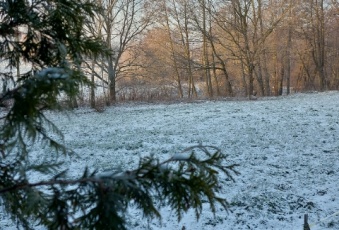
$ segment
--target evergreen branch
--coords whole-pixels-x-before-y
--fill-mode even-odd
[[[0,194],[17,190],[28,188],[44,186],[63,185],[71,185],[83,183],[92,183],[103,184],[107,179],[112,180],[126,180],[124,179],[132,180],[153,179],[154,173],[162,173],[167,172],[168,169],[166,165],[170,163],[184,161],[189,163],[202,164],[208,163],[212,165],[209,160],[214,160],[212,161],[223,159],[224,157],[214,155],[209,159],[204,161],[200,161],[195,158],[193,152],[189,157],[185,156],[181,156],[175,155],[168,159],[160,163],[152,164],[153,158],[148,161],[141,161],[139,168],[132,171],[127,171],[118,173],[102,174],[95,175],[95,177],[82,177],[81,179],[71,180],[62,180],[56,179],[31,183],[17,184],[11,187],[0,189]],[[233,172],[237,175],[240,173],[233,168],[240,165],[234,164],[229,166],[225,167],[225,171],[229,170]],[[182,174],[189,173],[194,173],[196,169],[190,168],[184,170],[180,168]],[[200,144],[199,146],[192,147],[185,150],[185,151],[194,149],[195,148],[201,148]],[[216,147],[212,146],[203,146],[204,147],[211,147],[217,149]],[[216,172],[210,171],[214,173],[218,173]],[[172,172],[176,170],[171,170]]]
[[[227,158],[219,150],[211,154],[207,147],[199,145],[180,154],[176,154],[167,160],[160,162],[152,157],[147,157],[140,160],[139,167],[132,171],[101,173],[94,172],[90,174],[86,168],[82,178],[71,180],[59,178],[64,176],[64,171],[50,179],[30,184],[25,178],[19,178],[19,182],[14,177],[10,178],[11,186],[0,189],[0,195],[27,193],[33,188],[48,186],[53,192],[53,198],[48,202],[53,219],[41,219],[45,225],[54,228],[66,225],[78,226],[80,228],[94,228],[101,229],[108,226],[120,226],[115,229],[125,229],[125,220],[123,216],[127,209],[128,205],[135,205],[148,218],[162,218],[155,205],[155,201],[159,201],[158,205],[169,205],[175,212],[179,221],[189,209],[193,209],[198,220],[203,209],[203,200],[207,198],[212,214],[216,212],[216,204],[218,203],[227,210],[228,204],[226,200],[217,196],[221,188],[219,172],[225,172],[226,177],[232,173],[239,174],[234,169],[237,165],[224,166],[220,164]],[[83,213],[77,218],[71,218],[72,213]],[[63,215],[59,212],[53,213],[57,209],[65,210]],[[53,218],[64,220],[57,224]],[[73,219],[72,224],[65,220]],[[24,195],[16,195],[23,199]],[[196,150],[202,150],[203,155]],[[212,146],[212,150],[218,149]]]
[[[82,179],[70,180],[59,180],[61,179],[56,180],[52,180],[42,181],[34,183],[28,183],[16,184],[13,186],[7,188],[1,189],[0,190],[0,194],[5,194],[3,193],[11,192],[17,190],[23,190],[27,188],[31,188],[45,186],[65,185],[73,185],[83,183],[95,183],[100,184],[104,181],[96,178],[80,178]]]

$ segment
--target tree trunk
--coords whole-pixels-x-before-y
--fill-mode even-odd
[[[108,70],[109,88],[109,96],[111,104],[116,102],[116,85],[115,78],[116,76],[113,64],[113,58],[111,54],[108,58]]]
[[[280,76],[279,85],[279,89],[278,91],[280,96],[283,95],[283,85],[285,73],[285,68],[283,64],[281,66]]]
[[[208,51],[208,47],[206,34],[208,33],[207,30],[207,26],[206,7],[206,1],[204,0],[202,0],[202,12],[203,16],[202,20],[203,26],[202,30],[203,34],[203,63],[204,71],[206,86],[207,93],[208,97],[213,97],[213,92],[211,78],[210,69],[210,65],[208,55],[209,55]]]
[[[170,43],[171,52],[174,68],[176,76],[177,85],[178,93],[179,98],[183,98],[183,92],[182,88],[181,79],[179,71],[175,53],[174,44],[171,34],[171,31],[169,21],[169,16],[167,10],[166,1],[164,1],[164,8],[166,19],[166,24],[167,28],[166,28],[168,35]]]
[[[287,46],[286,62],[286,85],[287,89],[286,94],[289,95],[290,93],[290,88],[291,70],[291,58],[292,40],[292,28],[291,23],[289,23],[288,28]],[[291,10],[293,9],[290,9],[289,12],[289,18],[293,17],[292,16],[292,14]]]
[[[263,96],[265,96],[265,90],[263,78],[261,63],[261,59],[259,57],[258,61],[259,60],[257,71],[255,71],[255,75],[256,75],[259,87],[260,93]]]
[[[249,96],[249,92],[248,85],[246,79],[245,67],[242,61],[241,63],[242,79],[244,91],[245,91],[245,95],[246,97]]]
[[[94,81],[95,77],[95,59],[93,59],[92,62],[92,69],[91,80],[92,86],[91,84],[90,98],[90,102],[91,108],[95,108],[95,79]]]
[[[212,62],[213,76],[215,83],[216,90],[217,96],[221,96],[219,86],[219,82],[217,76],[216,70],[215,59],[215,55],[212,54]]]
[[[249,96],[252,96],[254,93],[254,66],[253,64],[249,64],[248,69],[249,85]]]
[[[195,97],[197,97],[197,93],[196,88],[194,82],[192,67],[191,52],[189,36],[189,25],[188,14],[189,12],[187,8],[187,4],[185,0],[183,3],[184,11],[183,13],[184,17],[184,25],[182,28],[181,24],[178,11],[176,7],[175,1],[173,0],[173,4],[175,15],[179,30],[180,30],[180,34],[182,41],[182,45],[184,46],[185,52],[185,56],[187,63],[188,84],[188,98]]]
[[[268,72],[267,63],[267,55],[266,48],[264,45],[261,57],[259,57],[260,61],[260,71],[263,76],[263,83],[262,90],[263,96],[268,96],[271,94],[270,89],[270,76]],[[266,36],[264,34],[264,27],[262,13],[262,0],[258,1],[258,17],[260,25],[260,36],[262,37]]]
[[[211,37],[209,39],[213,54],[218,60],[220,62],[221,66],[221,68],[223,72],[225,79],[225,85],[226,95],[229,96],[234,96],[232,87],[231,83],[229,79],[229,75],[227,70],[226,68],[226,64],[225,62],[220,56],[217,52],[215,48],[214,42]]]

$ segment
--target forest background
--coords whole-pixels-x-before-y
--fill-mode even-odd
[[[96,4],[103,7],[103,11],[87,24],[88,33],[102,38],[110,49],[114,51],[109,57],[98,57],[87,61],[83,66],[97,87],[90,90],[90,100],[93,107],[104,103],[108,104],[123,100],[147,100],[192,98],[267,96],[289,94],[293,92],[335,90],[339,88],[339,3],[335,0],[228,0],[95,0]],[[80,100],[87,100],[87,94]]]

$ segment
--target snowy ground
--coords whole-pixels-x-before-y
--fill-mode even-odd
[[[321,229],[339,229],[339,92],[325,92],[327,93],[297,94],[288,97],[270,98],[261,98],[256,101],[211,101],[192,103],[162,104],[125,104],[110,108],[102,113],[97,113],[87,109],[79,109],[68,117],[62,114],[49,114],[65,134],[67,144],[79,154],[72,157],[67,164],[72,176],[80,175],[86,165],[92,168],[98,168],[102,171],[117,167],[132,168],[136,165],[138,157],[151,154],[163,159],[186,148],[200,143],[219,147],[224,153],[229,155],[230,163],[239,163],[241,175],[235,177],[236,183],[224,181],[224,196],[231,205],[228,213],[220,208],[214,219],[207,205],[200,220],[196,221],[193,213],[188,213],[179,224],[174,215],[166,206],[161,210],[163,217],[162,224],[156,221],[148,223],[137,210],[131,210],[131,229],[158,229],[180,230],[185,226],[186,230],[209,229],[225,230],[246,229],[281,229],[302,230],[303,215],[308,213],[312,230]],[[2,229],[13,229],[4,217],[0,217],[0,226],[7,226]]]

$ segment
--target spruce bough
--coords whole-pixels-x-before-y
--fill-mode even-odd
[[[99,55],[108,55],[108,51],[99,38],[87,37],[84,28],[91,17],[100,12],[90,1],[58,0],[8,0],[0,2],[0,61],[8,67],[0,70],[1,85],[0,98],[1,113],[0,120],[0,203],[20,227],[33,230],[32,223],[42,225],[49,229],[128,229],[127,208],[133,206],[141,210],[146,218],[160,218],[159,207],[166,204],[174,210],[179,220],[187,210],[194,209],[198,219],[201,214],[204,200],[208,202],[213,213],[216,213],[216,203],[227,209],[227,201],[217,196],[221,189],[221,173],[233,180],[232,174],[237,174],[236,164],[225,166],[226,156],[213,146],[195,146],[162,162],[153,157],[141,158],[137,168],[132,171],[115,171],[102,173],[86,168],[80,178],[68,178],[66,171],[60,171],[60,156],[73,153],[63,143],[63,135],[59,130],[43,113],[47,110],[61,110],[60,97],[74,98],[78,93],[79,87],[83,84],[90,84],[80,66],[84,58],[93,58]],[[55,157],[39,164],[32,162],[31,146],[42,146],[46,154],[54,153]],[[33,173],[39,173],[46,179],[39,181],[32,181],[30,177]]]

